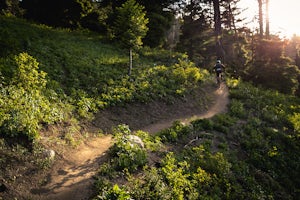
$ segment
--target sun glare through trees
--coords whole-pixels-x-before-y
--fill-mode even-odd
[[[277,34],[283,37],[289,38],[295,34],[300,36],[300,21],[298,17],[298,10],[300,6],[300,1],[298,0],[280,1],[282,0],[269,0],[269,10],[270,26],[270,30],[272,34]],[[243,0],[239,2],[242,9],[248,9],[241,15],[246,18],[246,22],[250,23],[252,27],[257,27],[257,20],[253,20],[258,18],[258,0]]]

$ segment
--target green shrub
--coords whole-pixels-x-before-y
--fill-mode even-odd
[[[215,115],[212,119],[213,123],[213,130],[215,130],[226,134],[229,133],[229,128],[236,122],[236,118],[229,116],[231,115],[225,114],[217,114],[219,115]]]
[[[13,83],[19,87],[21,87],[26,90],[40,90],[44,88],[45,88],[46,84],[46,73],[42,71],[38,71],[38,66],[39,64],[36,59],[26,53],[20,53],[19,55],[15,57],[16,65],[17,63],[18,68],[14,76]]]
[[[159,151],[162,145],[161,140],[161,138],[157,136],[155,138],[155,136],[153,137],[149,135],[149,133],[139,130],[135,132],[135,136],[136,135],[141,138],[144,143],[146,149],[152,151]]]
[[[241,79],[228,79],[227,78],[226,83],[229,88],[234,88],[238,87],[241,81]]]
[[[139,178],[133,177],[135,176],[130,176],[129,179],[128,190],[130,191],[131,195],[134,199],[149,199],[149,200],[166,199],[164,200],[172,199],[172,188],[167,184],[166,184],[164,176],[160,173],[161,171],[155,167],[151,167],[151,168],[146,166],[143,171],[144,176]]]
[[[230,103],[230,112],[231,112],[233,116],[241,118],[244,118],[246,116],[246,112],[244,108],[244,106],[242,102],[235,99],[232,99]]]
[[[265,88],[270,88],[281,92],[287,94],[294,94],[297,89],[299,85],[297,78],[300,72],[297,66],[293,64],[292,59],[286,57],[282,57],[277,58],[276,62],[266,61],[261,60],[253,63],[253,66],[249,68],[250,70],[249,72],[253,78],[250,80],[255,84],[263,86]]]
[[[95,99],[91,98],[89,98],[87,93],[81,90],[72,90],[72,95],[71,93],[72,99],[72,104],[75,105],[78,116],[82,118],[91,120],[93,118],[93,114],[98,111]]]
[[[30,139],[35,139],[39,136],[38,132],[41,123],[45,123],[49,124],[63,120],[64,116],[62,110],[62,105],[58,102],[50,100],[52,96],[45,96],[44,93],[46,84],[45,73],[38,71],[38,62],[32,57],[26,53],[22,53],[15,57],[18,68],[11,82],[11,83],[5,85],[1,90],[0,112],[1,118],[0,123],[2,132],[11,136],[15,136],[21,133],[26,134]],[[48,93],[48,95],[56,95],[53,91]]]
[[[107,190],[102,190],[100,195],[99,193],[96,198],[93,199],[95,200],[130,200],[131,198],[127,191],[122,188],[120,188],[116,183],[113,187]]]
[[[300,131],[300,113],[292,113],[294,114],[289,116],[289,120],[293,126],[295,131],[299,133]]]
[[[200,131],[207,130],[213,130],[214,122],[210,119],[200,119],[192,121],[192,123],[194,130]]]
[[[114,131],[114,138],[115,142],[113,146],[114,147],[111,147],[110,153],[113,157],[112,162],[115,164],[116,170],[120,170],[127,169],[130,171],[132,171],[136,170],[140,167],[142,167],[146,164],[147,160],[147,154],[146,149],[145,149],[141,147],[137,144],[131,142],[128,137],[131,133],[131,132],[128,126],[124,125],[119,125]]]
[[[193,189],[192,183],[189,179],[190,175],[188,172],[189,166],[187,162],[185,161],[177,163],[175,158],[174,157],[173,153],[168,153],[164,159],[162,163],[163,167],[162,168],[162,173],[166,180],[166,181],[172,189],[172,198],[177,199],[181,199],[181,200],[185,199],[186,196],[191,195],[193,192],[192,187]]]
[[[191,128],[190,127],[183,124],[179,121],[174,121],[171,127],[163,130],[158,133],[158,135],[162,140],[164,142],[176,142],[186,136],[191,132]]]

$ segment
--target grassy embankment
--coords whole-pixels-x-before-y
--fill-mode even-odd
[[[98,195],[95,199],[198,199],[295,199],[299,198],[300,159],[299,127],[300,119],[300,101],[298,97],[284,95],[277,92],[254,87],[250,84],[234,81],[229,81],[231,102],[228,113],[217,115],[210,119],[201,119],[193,121],[190,127],[177,122],[170,128],[151,136],[144,132],[134,133],[141,137],[145,143],[145,148],[134,145],[128,139],[128,135],[133,134],[127,127],[121,126],[113,132],[117,143],[110,149],[111,159],[100,168],[95,184]]]
[[[34,25],[21,20],[1,17],[1,43],[3,47],[1,52],[0,65],[4,88],[3,96],[6,101],[2,113],[7,117],[1,121],[0,126],[7,125],[12,133],[22,132],[36,138],[40,123],[51,123],[68,120],[72,118],[79,119],[91,119],[96,110],[116,105],[120,105],[130,102],[145,102],[170,96],[182,96],[186,92],[198,85],[207,76],[207,72],[198,70],[193,64],[186,60],[184,55],[161,50],[142,49],[134,57],[134,67],[131,78],[127,76],[128,57],[127,51],[122,50],[115,45],[110,44],[97,35],[80,31],[59,30],[44,26]],[[18,107],[21,103],[19,99],[13,97],[12,92],[21,97],[34,90],[39,92],[29,96],[34,100],[24,99],[27,111],[33,107],[38,107],[31,116],[24,115],[24,107]],[[17,118],[13,117],[10,112],[12,108],[18,113]],[[20,130],[17,124],[10,126],[16,121],[23,126]],[[37,121],[32,125],[29,118],[33,118]],[[9,108],[8,101],[12,104]]]

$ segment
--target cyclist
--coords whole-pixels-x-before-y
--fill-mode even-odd
[[[225,72],[225,67],[221,62],[221,60],[217,60],[215,66],[213,68],[216,74],[217,83],[220,84],[222,77],[222,73]]]

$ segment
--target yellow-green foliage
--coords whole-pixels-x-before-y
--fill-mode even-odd
[[[141,69],[137,72],[136,71],[132,77],[125,77],[117,81],[110,79],[107,82],[107,86],[103,88],[103,92],[101,95],[100,100],[108,105],[112,105],[119,104],[123,102],[128,102],[136,100],[145,101],[149,101],[155,98],[162,98],[171,95],[183,94],[190,89],[195,88],[199,82],[204,81],[208,76],[208,72],[205,70],[201,70],[195,66],[192,62],[179,60],[178,63],[170,66],[162,65],[155,66]]]
[[[70,116],[71,111],[74,117],[92,119],[95,111],[106,107],[136,101],[145,102],[174,95],[183,95],[199,83],[204,80],[208,73],[199,69],[182,54],[146,48],[140,50],[138,55],[134,55],[134,65],[131,78],[127,76],[128,54],[116,46],[106,43],[99,36],[92,33],[66,30],[31,24],[23,20],[0,16],[0,24],[2,28],[0,32],[0,71],[2,88],[0,102],[1,106],[0,111],[1,117],[0,121],[1,133],[12,135],[24,133],[33,138],[38,137],[38,130],[41,123],[51,123],[62,120],[66,116]],[[14,56],[18,52],[27,52]]]
[[[22,133],[28,136],[29,138],[34,139],[38,137],[38,130],[40,126],[40,123],[51,123],[62,120],[64,116],[61,109],[62,105],[57,102],[53,101],[55,98],[55,93],[50,91],[46,94],[50,95],[45,97],[45,87],[47,82],[45,78],[47,73],[38,70],[38,62],[31,56],[26,53],[21,53],[15,57],[15,61],[18,67],[10,83],[6,84],[1,90],[0,113],[1,117],[0,124],[2,134],[7,134],[13,136]],[[53,97],[51,102],[51,96]]]
[[[16,67],[11,65],[7,55],[12,55],[18,52],[26,52],[35,58],[39,63],[39,68],[47,73],[47,87],[55,91],[58,98],[65,100],[66,99],[75,107],[77,116],[85,118],[92,119],[94,113],[97,109],[119,104],[123,104],[127,102],[138,101],[146,102],[158,98],[164,98],[170,95],[184,95],[189,89],[194,87],[199,81],[203,81],[208,72],[199,69],[191,62],[188,61],[185,55],[173,52],[156,49],[143,48],[133,58],[133,68],[131,77],[126,76],[128,67],[128,58],[127,51],[123,51],[118,47],[107,43],[97,35],[91,33],[61,29],[56,29],[49,27],[31,24],[23,20],[0,16],[0,24],[3,29],[0,33],[0,43],[4,46],[0,50],[0,65],[0,70],[6,82],[9,82]],[[25,83],[27,78],[37,76],[34,74],[30,74],[21,78]],[[40,71],[38,77],[43,79],[44,74]],[[40,86],[44,83],[34,83]]]
[[[217,115],[209,119],[199,119],[186,126],[177,122],[171,127],[155,135],[161,138],[162,146],[166,145],[170,149],[175,149],[174,153],[161,151],[157,156],[155,164],[145,166],[143,171],[139,171],[138,175],[134,174],[124,175],[128,179],[128,183],[124,184],[122,188],[134,199],[227,199],[297,199],[300,174],[299,169],[300,145],[299,140],[300,102],[299,98],[282,94],[275,91],[262,89],[239,81],[239,83],[230,88],[231,102],[228,112]],[[119,171],[112,170],[108,174],[116,175]],[[97,186],[104,182],[97,181]],[[111,190],[111,185],[105,191]],[[159,67],[163,71],[167,68]],[[100,174],[99,179],[104,175]],[[143,134],[138,134],[144,138]]]
[[[293,113],[293,115],[290,115],[289,120],[292,124],[296,132],[297,131],[299,134],[300,130],[300,113]]]
[[[226,83],[229,88],[234,88],[238,86],[241,81],[240,79],[227,79]]]
[[[110,153],[115,157],[112,162],[114,163],[116,168],[120,170],[127,169],[130,171],[132,171],[136,170],[140,167],[144,166],[147,162],[147,158],[146,149],[143,148],[136,144],[131,142],[129,139],[129,135],[132,135],[131,131],[127,125],[119,125],[114,131],[114,137],[115,143],[113,147],[111,148]]]
[[[173,154],[174,153],[168,153],[163,161],[162,173],[168,183],[172,189],[172,196],[174,199],[183,200],[188,195],[186,194],[192,192],[190,191],[192,187],[191,181],[189,180],[190,174],[186,173],[189,169],[189,164],[185,161],[183,161],[178,163],[175,158]]]
[[[178,63],[174,65],[173,74],[173,80],[174,78],[175,82],[178,82],[182,84],[191,85],[196,84],[198,81],[203,80],[208,76],[208,72],[205,70],[200,71],[199,68],[196,67],[195,64],[187,60],[185,60],[179,59],[179,61]]]
[[[38,71],[38,66],[39,64],[36,59],[26,53],[21,53],[17,56],[15,56],[15,60],[18,67],[18,68],[14,76],[13,82],[15,85],[28,91],[32,90],[36,90],[36,92],[40,91],[41,89],[45,88],[46,84],[46,73],[42,71]]]

